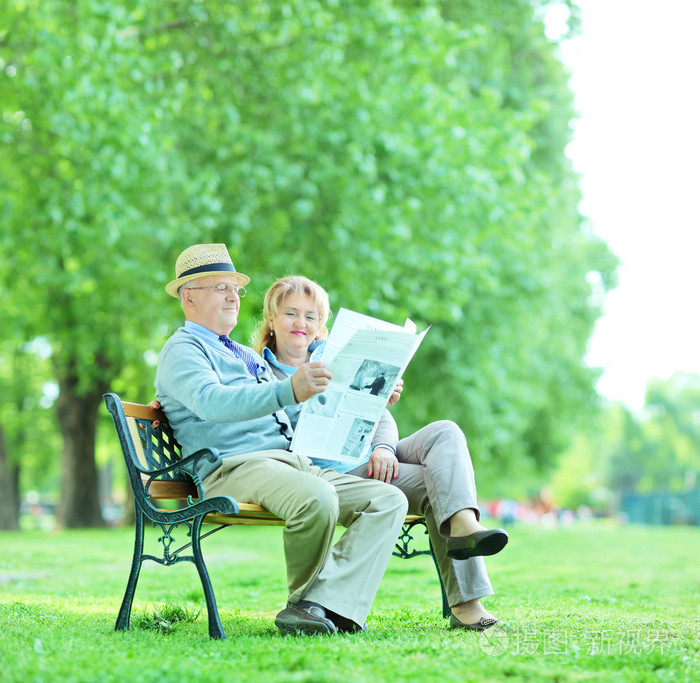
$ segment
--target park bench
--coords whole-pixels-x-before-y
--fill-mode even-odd
[[[239,502],[228,496],[206,498],[199,473],[208,466],[212,472],[221,458],[215,450],[206,448],[182,459],[181,449],[163,412],[146,405],[123,402],[115,393],[106,393],[104,397],[107,409],[112,416],[125,461],[134,501],[135,521],[135,544],[130,574],[114,630],[128,630],[132,606],[141,567],[146,559],[168,567],[185,561],[194,563],[201,581],[207,606],[209,635],[213,638],[225,639],[210,578],[202,555],[201,540],[227,526],[244,525],[282,526],[285,522],[259,505]],[[393,555],[406,559],[425,554],[432,554],[432,550],[415,550],[410,547],[415,527],[422,528],[427,533],[425,518],[407,515]],[[162,547],[162,557],[144,551],[144,534],[147,521],[162,532],[158,540]],[[171,549],[174,542],[173,531],[180,525],[185,525],[190,542],[179,548]],[[450,614],[443,583],[440,578],[444,617]],[[166,501],[179,501],[180,507],[168,510]],[[202,534],[202,524],[211,524],[215,527]],[[191,554],[184,553],[191,546]]]

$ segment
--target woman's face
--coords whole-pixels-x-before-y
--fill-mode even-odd
[[[270,318],[270,325],[276,337],[276,347],[278,356],[291,355],[298,357],[302,351],[306,351],[310,343],[315,340],[320,326],[319,313],[313,300],[309,296],[301,294],[290,294],[279,307],[277,316]]]

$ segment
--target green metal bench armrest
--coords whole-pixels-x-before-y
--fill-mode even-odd
[[[160,479],[163,475],[184,473],[195,485],[197,489],[197,497],[203,501],[206,497],[203,487],[201,473],[204,469],[205,476],[214,471],[221,465],[222,459],[216,449],[204,448],[169,466],[155,470],[145,468],[138,463],[133,464],[142,474],[148,476],[144,486],[144,494],[150,498],[149,489],[152,481]],[[187,501],[192,504],[192,500],[190,496]],[[201,461],[209,461],[202,465]]]
[[[145,499],[140,507],[146,517],[154,523],[169,525],[184,523],[196,517],[218,512],[225,515],[233,515],[238,514],[240,510],[236,501],[228,496],[218,496],[200,500],[196,502],[189,501],[187,507],[175,510],[163,510],[156,508]]]

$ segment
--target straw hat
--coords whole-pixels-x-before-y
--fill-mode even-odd
[[[176,279],[167,284],[165,288],[166,292],[177,299],[179,287],[193,280],[205,276],[218,274],[235,275],[240,286],[244,286],[250,282],[250,278],[245,274],[237,273],[225,244],[199,244],[191,246],[184,250],[177,259],[175,270],[176,274]]]

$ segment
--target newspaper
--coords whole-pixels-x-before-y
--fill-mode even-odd
[[[312,356],[312,360],[323,360],[328,365],[333,377],[325,392],[307,400],[301,410],[291,447],[292,451],[314,458],[360,464],[365,460],[380,418],[396,385],[428,330],[416,335],[415,323],[407,319],[404,327],[341,308],[337,316],[321,357]]]

